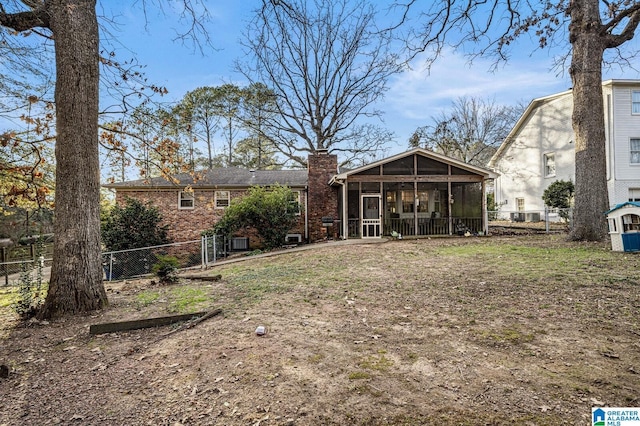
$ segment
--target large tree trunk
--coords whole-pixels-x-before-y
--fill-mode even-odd
[[[603,213],[609,209],[606,170],[606,146],[602,84],[602,69],[603,53],[605,48],[604,41],[599,33],[601,27],[597,0],[574,0],[571,7],[570,39],[572,46],[572,58],[570,72],[573,83],[573,128],[575,135],[575,188],[575,205],[570,239],[577,240],[600,241],[607,235],[606,219]]]
[[[98,143],[98,97],[99,75],[98,27],[96,13],[96,0],[50,0],[48,4],[50,27],[54,35],[57,74],[55,91],[57,136],[56,149],[55,237],[52,269],[48,293],[38,317],[46,318],[99,309],[107,305],[107,298],[102,279],[99,208],[100,181]]]

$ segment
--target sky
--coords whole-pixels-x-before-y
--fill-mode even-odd
[[[429,123],[430,118],[451,107],[452,102],[463,96],[473,96],[505,105],[528,104],[532,99],[567,90],[571,85],[568,74],[551,70],[553,58],[548,51],[534,52],[535,45],[526,43],[508,63],[491,73],[492,59],[477,59],[470,65],[462,53],[447,51],[428,70],[422,57],[412,63],[411,69],[390,79],[389,88],[384,100],[375,106],[384,112],[382,125],[396,134],[396,141],[387,147],[391,153],[407,150],[409,138],[416,129]],[[234,61],[243,57],[240,40],[247,23],[259,1],[253,0],[218,0],[207,5],[212,18],[208,27],[215,50],[208,50],[203,54],[172,40],[176,32],[167,29],[180,25],[172,20],[170,13],[163,15],[154,11],[148,14],[146,23],[139,7],[123,12],[127,8],[121,7],[117,19],[123,32],[114,32],[122,44],[127,46],[140,62],[147,65],[145,72],[150,79],[168,88],[167,100],[177,101],[188,91],[201,86],[214,86],[232,82],[243,87],[247,83],[243,76],[234,70]]]

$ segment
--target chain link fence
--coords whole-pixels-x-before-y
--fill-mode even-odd
[[[154,266],[158,261],[160,256],[172,256],[178,260],[178,269],[184,269],[194,267],[205,267],[228,256],[230,252],[238,250],[238,238],[230,240],[221,236],[206,236],[199,240],[190,241],[157,246],[102,253],[103,276],[106,281],[118,280],[139,277],[151,274]],[[33,280],[36,281],[36,274],[42,274],[46,282],[49,278],[51,263],[51,245],[44,248],[22,247],[12,251],[10,256],[8,248],[4,247],[3,256],[0,260],[0,286],[16,286],[25,276],[25,271],[29,273]]]
[[[178,268],[181,269],[202,265],[202,245],[200,240],[194,240],[185,242],[142,248],[108,252],[102,254],[104,277],[106,281],[118,280],[138,277],[151,274],[153,270],[153,266],[158,262],[160,256],[170,256],[175,257],[178,261]]]
[[[237,239],[230,240],[221,236],[203,236],[200,240],[196,240],[178,243],[120,251],[106,252],[102,254],[103,261],[104,277],[106,281],[110,281],[138,277],[153,273],[153,266],[158,262],[159,256],[172,256],[178,260],[178,269],[197,267],[205,268],[219,260],[228,256],[230,252],[235,250],[232,243]]]
[[[52,260],[52,244],[33,243],[26,245],[22,244],[11,247],[4,245],[0,247],[0,286],[15,285],[18,280],[20,275],[29,272],[35,281],[36,269],[39,267],[41,271],[50,267]]]
[[[543,210],[509,211],[508,210],[488,211],[489,227],[506,226],[517,228],[531,228],[542,229],[547,232],[570,229],[573,217],[573,209],[566,209],[551,208]]]

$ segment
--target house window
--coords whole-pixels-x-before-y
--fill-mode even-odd
[[[291,204],[294,205],[294,202],[297,206],[297,209],[296,214],[301,214],[302,204],[301,206],[300,197],[300,192],[298,191],[292,191],[292,198],[290,201]]]
[[[552,177],[556,175],[555,154],[556,153],[548,153],[544,154],[543,162],[544,166],[544,176],[547,177]]]
[[[617,226],[616,219],[614,218],[609,218],[608,221],[609,233],[617,233]]]
[[[633,164],[640,164],[640,138],[634,138],[630,140],[630,163]]]
[[[629,191],[629,201],[634,202],[640,202],[640,188],[630,188]]]
[[[640,91],[633,91],[632,94],[632,114],[640,114]]]
[[[623,229],[624,232],[635,231],[640,231],[640,216],[635,214],[622,215]]]
[[[422,212],[428,212],[429,203],[428,192],[426,191],[420,191],[419,189],[418,193],[417,204],[417,210],[419,213]]]
[[[230,202],[230,192],[228,191],[215,191],[215,208],[225,208],[229,206]]]
[[[402,213],[413,213],[414,211],[414,205],[415,201],[414,196],[414,191],[412,190],[402,190],[401,192],[402,208]]]
[[[525,208],[525,199],[523,198],[516,198],[516,208],[518,212],[524,212]]]
[[[179,209],[193,209],[194,207],[194,201],[195,197],[193,192],[181,191],[179,191],[178,205]]]

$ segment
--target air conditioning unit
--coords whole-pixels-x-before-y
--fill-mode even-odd
[[[300,234],[287,234],[285,238],[286,243],[301,243],[302,241],[302,235]]]
[[[527,213],[525,214],[525,218],[526,222],[539,222],[540,220],[540,213],[538,212],[534,212],[532,213]]]
[[[513,222],[524,222],[525,220],[525,213],[521,213],[514,212],[510,213],[510,220]]]
[[[249,238],[247,237],[235,237],[231,239],[231,251],[238,251],[249,250]]]

